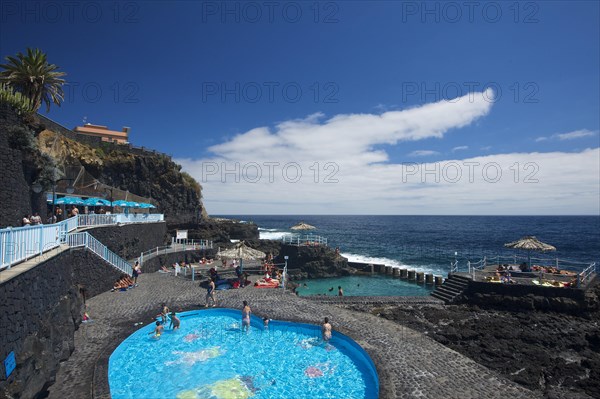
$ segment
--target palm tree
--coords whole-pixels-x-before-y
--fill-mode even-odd
[[[28,98],[29,98],[35,111],[41,107],[43,101],[46,105],[48,113],[51,103],[58,105],[64,100],[64,93],[62,87],[66,81],[60,77],[67,75],[63,72],[56,72],[58,66],[48,63],[46,54],[38,49],[34,49],[28,48],[26,56],[19,52],[16,57],[6,56],[7,64],[0,64],[4,70],[0,72],[0,81],[5,83]]]

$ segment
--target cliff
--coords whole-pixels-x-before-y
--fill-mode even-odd
[[[129,152],[127,146],[101,145],[97,148],[68,138],[55,132],[43,129],[38,136],[39,145],[41,149],[67,168],[75,169],[82,167],[89,176],[87,180],[92,180],[91,176],[104,184],[118,189],[113,193],[115,199],[123,196],[123,192],[131,193],[155,203],[159,211],[165,214],[167,223],[174,224],[201,219],[204,210],[201,200],[201,186],[190,176],[186,173],[181,171],[181,166],[173,162],[170,157],[160,153],[150,152],[135,153]],[[115,192],[122,193],[118,196]]]
[[[12,109],[0,104],[0,205],[0,228],[6,226],[20,226],[24,215],[36,212],[45,211],[45,200],[41,194],[37,194],[29,189],[32,182],[44,177],[54,167],[53,159],[43,154],[38,148],[34,133],[28,123],[19,116]]]
[[[87,196],[103,196],[105,187],[113,187],[113,199],[130,199],[150,201],[158,205],[158,211],[165,214],[167,223],[174,225],[181,223],[197,222],[208,216],[202,202],[202,187],[167,155],[154,151],[92,140],[84,136],[78,136],[70,130],[43,117],[37,116],[21,117],[10,107],[0,105],[0,183],[3,188],[1,192],[0,226],[20,226],[23,215],[38,212],[45,217],[46,207],[44,193],[36,194],[30,188],[34,182],[40,182],[48,192],[52,190],[52,180],[58,177],[76,178],[76,194]],[[55,167],[60,171],[59,176],[54,175]]]

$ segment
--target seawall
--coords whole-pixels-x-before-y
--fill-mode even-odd
[[[67,360],[74,349],[74,334],[82,320],[84,300],[109,290],[122,273],[91,252],[77,248],[67,250],[54,257],[44,260],[31,269],[20,274],[9,280],[3,279],[0,271],[0,360],[0,398],[34,398],[43,397],[43,393],[54,381],[60,362]],[[90,229],[86,231],[99,238],[106,245],[122,255],[130,251],[139,252],[162,244],[166,227],[164,223],[152,223]],[[11,352],[15,354],[16,368],[7,379],[4,361]]]

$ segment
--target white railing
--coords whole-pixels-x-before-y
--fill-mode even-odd
[[[67,237],[67,244],[71,247],[78,247],[82,246],[93,252],[107,262],[125,273],[132,275],[132,266],[125,260],[113,252],[93,236],[87,232],[80,232],[78,233],[70,233]]]
[[[515,255],[497,255],[492,257],[488,256],[487,259],[488,264],[508,264],[517,265],[522,263],[531,261],[532,265],[527,265],[531,267],[536,264],[541,266],[550,267],[555,267],[556,269],[571,270],[580,270],[588,266],[590,263],[576,261],[567,259],[561,259],[557,257],[552,258],[550,257],[529,257],[525,255]]]
[[[64,229],[63,225],[56,224],[54,225],[44,225],[30,226],[19,228],[9,228],[0,230],[0,269],[7,267],[30,258],[41,254],[58,246],[61,238],[61,233]]]
[[[179,242],[175,242],[168,246],[157,247],[141,253],[137,259],[142,267],[144,262],[144,261],[148,260],[157,256],[172,253],[190,251],[197,251],[209,249],[213,249],[213,242],[209,240],[179,240]]]
[[[198,239],[200,240],[188,239],[184,239],[176,240],[174,238],[171,245],[179,245],[185,247],[193,247],[193,248],[202,250],[203,249],[212,249],[213,247],[213,242],[210,240]]]
[[[469,261],[467,262],[468,268],[468,273],[472,275],[474,281],[475,279],[475,274],[476,270],[481,270],[485,268],[487,264],[487,259],[485,256],[484,258],[477,262],[473,262]]]
[[[285,244],[300,246],[323,245],[327,246],[327,238],[321,236],[315,235],[287,235],[282,237],[282,242]]]
[[[136,213],[131,213],[127,214],[116,214],[117,218],[117,223],[121,224],[128,223],[153,223],[160,222],[164,221],[164,214]]]
[[[54,224],[29,226],[0,229],[0,270],[7,268],[50,250],[56,248],[66,241],[68,233],[82,227],[88,227],[112,225],[130,223],[152,223],[164,220],[164,215],[160,214],[101,214],[93,215],[88,214],[70,218]]]
[[[82,227],[97,226],[113,225],[117,224],[117,220],[118,214],[87,214],[83,215],[78,215],[78,225]]]
[[[453,261],[455,262],[451,262],[450,274],[451,273],[459,272],[458,271],[458,260]]]
[[[593,277],[596,271],[596,263],[592,263],[591,265],[581,272],[578,276],[578,287],[582,287],[586,285]]]

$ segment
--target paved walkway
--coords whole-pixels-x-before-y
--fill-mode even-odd
[[[324,316],[328,316],[334,328],[356,340],[369,354],[376,365],[380,381],[380,398],[487,399],[514,398],[532,399],[540,396],[513,383],[490,370],[432,340],[424,335],[390,321],[369,314],[356,312],[318,301],[295,296],[282,290],[248,288],[224,291],[217,291],[218,306],[240,309],[242,300],[248,300],[255,314],[277,319],[319,324]],[[87,301],[88,311],[94,322],[81,325],[75,336],[75,350],[69,360],[62,364],[55,383],[50,389],[50,399],[77,398],[82,399],[108,397],[106,358],[117,344],[135,330],[133,323],[143,321],[145,325],[158,313],[162,302],[177,310],[197,309],[204,304],[205,290],[189,280],[159,273],[140,275],[138,287],[126,292],[106,292]]]

